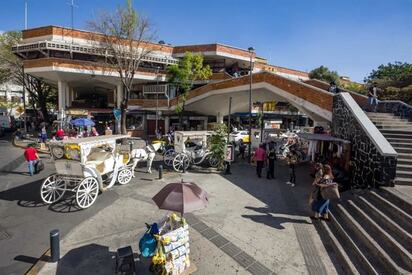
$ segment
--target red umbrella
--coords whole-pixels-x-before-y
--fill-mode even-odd
[[[152,199],[160,209],[168,210],[177,212],[182,214],[191,212],[205,208],[208,202],[208,196],[207,192],[194,183],[183,182],[178,183],[171,183],[167,185],[156,194]]]

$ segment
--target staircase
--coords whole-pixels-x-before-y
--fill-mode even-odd
[[[389,142],[398,154],[397,163],[397,169],[395,183],[397,185],[412,185],[412,123],[406,119],[402,119],[389,113],[368,113],[368,116]]]
[[[370,191],[366,190],[355,193],[347,192],[343,195],[341,202],[331,207],[330,221],[320,221],[315,223],[334,258],[338,269],[341,268],[344,274],[412,274],[412,199],[403,199],[395,188],[385,187],[378,190]]]

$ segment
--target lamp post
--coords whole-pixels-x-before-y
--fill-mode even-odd
[[[252,61],[255,50],[253,47],[249,47],[248,50],[250,54],[249,74],[250,75],[249,96],[249,135],[248,154],[248,158],[249,164],[251,161],[251,139],[252,119],[252,77],[253,65]]]

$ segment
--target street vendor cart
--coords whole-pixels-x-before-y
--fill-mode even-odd
[[[77,206],[83,209],[90,207],[96,200],[99,192],[109,189],[117,182],[122,185],[129,183],[133,176],[131,156],[130,151],[133,147],[128,135],[114,135],[110,136],[104,136],[92,137],[54,142],[50,144],[50,151],[55,164],[56,172],[45,179],[40,189],[40,194],[43,201],[48,204],[54,203],[62,198],[66,191],[75,192],[76,202]]]

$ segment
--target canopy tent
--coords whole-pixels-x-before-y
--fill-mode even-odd
[[[340,142],[346,144],[350,144],[350,141],[334,137],[329,135],[321,134],[302,133],[297,133],[297,134],[300,138],[308,140],[323,141],[336,142]]]

